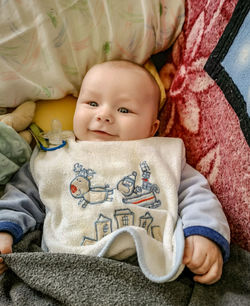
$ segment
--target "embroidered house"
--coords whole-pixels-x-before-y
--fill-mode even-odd
[[[161,232],[160,226],[156,225],[152,226],[151,227],[151,236],[155,239],[159,241],[162,241],[163,240]]]
[[[140,217],[139,220],[139,226],[143,228],[148,232],[149,230],[149,228],[153,221],[153,218],[149,212],[146,212],[145,215]]]
[[[102,214],[100,214],[98,219],[95,221],[95,225],[96,239],[84,236],[83,238],[82,245],[86,245],[93,244],[97,241],[101,239],[112,232],[112,220]]]
[[[112,232],[112,220],[110,218],[106,217],[102,214],[100,214],[99,217],[95,223],[96,237],[97,240],[99,240]]]
[[[115,210],[114,216],[117,223],[117,228],[121,228],[122,227],[134,225],[134,213],[129,209],[118,209],[120,210]]]

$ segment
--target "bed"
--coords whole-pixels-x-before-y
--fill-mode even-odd
[[[71,120],[82,77],[93,64],[107,60],[119,58],[128,59],[142,64],[150,58],[157,69],[166,91],[166,102],[160,113],[161,124],[159,135],[169,137],[181,137],[186,145],[187,161],[206,176],[213,190],[221,202],[231,229],[231,257],[224,267],[222,279],[216,284],[209,286],[194,283],[187,269],[176,281],[162,284],[152,283],[143,276],[136,261],[121,262],[105,258],[99,258],[68,254],[42,253],[40,246],[42,232],[38,230],[27,234],[23,240],[14,246],[14,253],[4,256],[10,268],[0,280],[0,305],[201,305],[249,305],[250,295],[250,255],[250,215],[249,211],[250,193],[249,167],[250,155],[249,145],[250,141],[249,55],[250,3],[246,0],[190,0],[124,1],[118,0],[86,1],[74,0],[35,1],[1,0],[0,8],[0,111],[10,110],[29,100],[36,101],[37,106],[34,121],[45,130],[50,129],[50,121],[55,117],[61,121],[64,129],[72,129]],[[0,183],[3,187],[20,166],[30,158],[31,150],[15,131],[1,124],[0,129]]]

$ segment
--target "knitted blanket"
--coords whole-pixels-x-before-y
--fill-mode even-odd
[[[72,254],[43,253],[40,248],[41,231],[36,231],[27,235],[20,243],[15,246],[14,253],[3,256],[10,268],[0,280],[0,305],[99,305],[174,305],[178,306],[213,305],[249,305],[250,294],[250,254],[234,244],[231,249],[231,258],[224,266],[223,278],[217,283],[210,286],[203,285],[193,282],[190,273],[186,271],[176,280],[170,283],[158,284],[152,282],[144,277],[135,261],[123,262],[103,258]]]

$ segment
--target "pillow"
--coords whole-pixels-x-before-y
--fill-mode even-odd
[[[153,54],[169,47],[174,41],[180,32],[184,21],[184,0],[147,0],[143,1],[123,0],[61,1],[55,0],[25,0],[21,1],[6,1],[1,5],[0,16],[1,35],[0,40],[0,106],[15,107],[27,100],[43,100],[58,99],[71,94],[77,97],[82,79],[88,69],[94,64],[113,59],[127,59],[142,64]]]
[[[32,121],[37,124],[45,133],[51,130],[51,124],[53,119],[59,120],[62,125],[62,130],[73,130],[73,119],[77,98],[71,96],[67,96],[63,98],[56,100],[40,100],[36,102],[36,106],[35,115]]]
[[[207,177],[212,189],[219,199],[227,216],[231,231],[232,242],[233,242],[250,251],[249,194],[249,170],[250,150],[241,127],[241,118],[247,119],[246,104],[242,103],[243,98],[238,99],[239,95],[233,96],[233,88],[239,85],[234,85],[229,77],[220,82],[220,86],[208,75],[204,69],[204,65],[210,57],[214,49],[223,48],[212,56],[212,61],[219,64],[213,66],[214,71],[209,72],[214,78],[221,69],[219,65],[221,58],[216,58],[223,49],[223,56],[235,37],[236,33],[234,29],[240,34],[244,28],[247,14],[249,10],[249,0],[240,1],[236,8],[237,0],[218,0],[214,1],[186,0],[186,16],[183,30],[173,47],[171,56],[161,70],[160,75],[165,87],[170,89],[167,94],[167,101],[160,117],[161,121],[160,136],[182,137],[186,146],[187,161]],[[235,100],[238,110],[230,105],[231,98],[224,89],[231,93]],[[219,42],[226,37],[226,48]],[[249,84],[249,67],[245,74]],[[249,22],[248,27],[247,41],[249,41]],[[225,64],[226,71],[229,64]],[[245,115],[237,117],[239,113]]]

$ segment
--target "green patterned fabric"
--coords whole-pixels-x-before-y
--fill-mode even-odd
[[[78,96],[83,76],[95,64],[114,59],[125,59],[142,64],[152,55],[170,47],[179,34],[183,25],[185,16],[185,0],[146,0],[140,1],[128,0],[23,0],[21,1],[0,1],[0,74],[1,78],[0,87],[0,106],[15,107],[27,99],[35,101],[40,100],[60,99],[70,94]]]
[[[1,122],[0,123],[0,185],[3,185],[7,183],[11,177],[25,162],[29,160],[31,153],[31,149],[27,142],[11,127]]]

